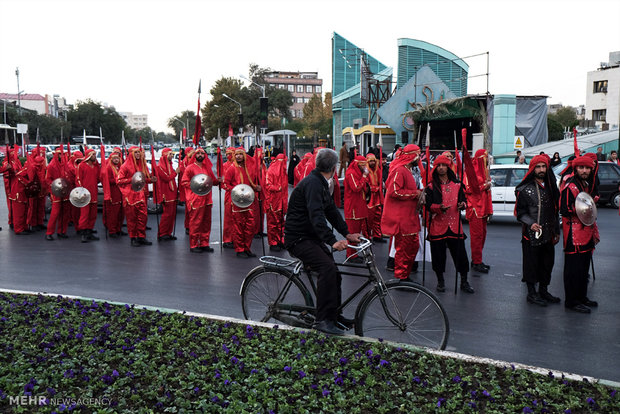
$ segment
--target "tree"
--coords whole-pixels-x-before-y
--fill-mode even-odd
[[[186,127],[187,129],[187,137],[189,141],[192,137],[195,130],[195,125],[196,113],[190,110],[186,110],[179,114],[174,116],[168,119],[167,126],[174,130],[174,136],[178,139],[183,128]]]
[[[68,111],[67,115],[67,119],[71,124],[71,128],[70,132],[71,136],[81,136],[85,130],[87,135],[99,135],[101,127],[101,131],[107,142],[121,144],[122,133],[126,128],[126,123],[123,119],[113,107],[103,107],[100,103],[90,100],[78,102],[73,110]]]
[[[570,130],[578,125],[578,121],[576,116],[576,112],[574,108],[569,106],[562,106],[559,110],[552,114],[549,114],[548,117],[558,122],[564,129],[568,128]]]
[[[562,140],[564,136],[564,129],[560,123],[550,115],[548,115],[547,123],[548,133],[548,141],[555,141]]]
[[[14,125],[21,123],[28,125],[28,134],[30,143],[35,143],[38,128],[40,144],[53,144],[60,143],[61,137],[64,137],[65,143],[72,125],[62,118],[56,118],[46,114],[40,115],[33,111],[22,108],[21,115],[16,106],[7,104],[6,118],[9,125]],[[1,140],[0,145],[4,145],[4,135]],[[10,142],[12,142],[13,137],[11,132],[10,137]],[[20,142],[19,137],[16,142]]]
[[[310,137],[325,137],[331,133],[332,122],[331,101],[331,95],[329,92],[326,96],[325,102],[323,102],[320,96],[315,94],[303,108],[304,116],[302,120],[303,126],[301,134]]]

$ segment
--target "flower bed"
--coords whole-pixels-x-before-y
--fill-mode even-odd
[[[379,342],[370,343],[356,339],[328,337],[317,332],[276,329],[204,319],[177,313],[169,313],[100,302],[85,302],[70,298],[0,293],[0,412],[73,412],[126,413],[151,412],[268,412],[283,413],[316,412],[379,413],[390,412],[497,412],[550,412],[555,413],[620,412],[620,399],[615,390],[599,384],[539,374],[509,366],[503,367],[468,362],[401,348]]]

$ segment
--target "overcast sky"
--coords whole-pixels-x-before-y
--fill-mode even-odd
[[[187,109],[196,110],[198,80],[202,79],[202,102],[211,99],[209,91],[217,79],[247,74],[250,63],[285,71],[317,71],[324,82],[323,92],[331,91],[331,38],[334,30],[397,72],[397,38],[419,39],[439,46],[461,57],[489,53],[489,89],[492,94],[549,95],[548,102],[575,106],[585,104],[586,74],[608,60],[609,52],[620,50],[620,0],[507,0],[501,1],[395,0],[357,1],[339,0],[288,1],[270,0],[173,0],[0,0],[0,25],[3,41],[0,50],[0,92],[17,93],[16,66],[20,71],[20,88],[27,93],[59,94],[72,103],[90,98],[113,106],[118,110],[148,115],[149,125],[157,131],[167,130],[167,119]],[[486,73],[486,55],[466,59],[472,76]],[[486,93],[486,80],[485,76],[469,80],[469,93]]]

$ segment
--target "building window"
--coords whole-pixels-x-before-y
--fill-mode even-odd
[[[299,93],[303,93],[304,91],[303,85],[297,85],[297,92]]]
[[[306,85],[306,93],[312,93],[312,85]]]
[[[592,113],[592,119],[595,121],[606,121],[606,109],[602,109],[600,110],[593,110]]]
[[[275,84],[269,84],[270,87],[273,88],[275,87]]]
[[[321,91],[322,87],[320,85],[316,85],[318,86],[315,86],[315,93],[319,94],[322,93],[322,89]]]
[[[297,117],[299,118],[303,118],[303,110],[298,110],[297,113]]]
[[[295,88],[294,90],[294,85],[288,85],[288,91],[290,92],[294,92]]]
[[[282,84],[279,84],[278,87],[280,89],[285,89],[286,85]]]
[[[297,97],[296,100],[297,103],[303,103],[304,99],[301,97]]]
[[[306,103],[308,103],[310,99],[311,98],[303,98],[303,102]]]
[[[594,82],[593,93],[607,93],[608,80],[603,80],[601,81],[596,81]]]

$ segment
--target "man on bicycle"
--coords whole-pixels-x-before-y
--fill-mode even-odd
[[[329,190],[329,180],[333,179],[338,162],[338,154],[333,150],[325,148],[317,152],[314,170],[296,186],[290,197],[285,229],[285,246],[291,255],[300,259],[306,266],[318,273],[317,294],[317,309],[315,329],[334,335],[343,335],[345,331],[338,326],[339,322],[345,326],[351,323],[337,312],[341,302],[341,278],[333,257],[327,245],[338,251],[346,249],[348,243],[356,243],[360,241],[360,233],[350,234],[346,224],[334,202]],[[338,240],[328,226],[327,221],[341,234],[345,236],[347,240]]]

